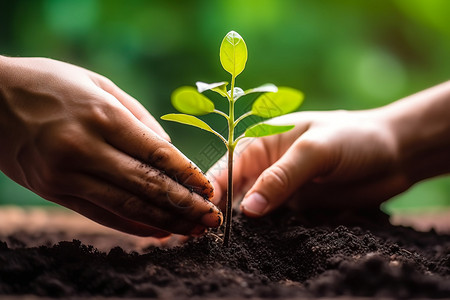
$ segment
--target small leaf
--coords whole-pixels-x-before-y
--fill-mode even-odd
[[[172,105],[179,111],[183,113],[195,115],[202,115],[213,112],[215,108],[213,102],[203,95],[198,92],[194,87],[185,86],[177,89],[172,93]]]
[[[210,126],[203,121],[196,117],[190,115],[182,114],[177,114],[171,113],[173,114],[167,114],[162,116],[161,119],[180,123],[193,126],[210,132],[214,132]]]
[[[244,134],[245,137],[261,137],[266,136],[273,135],[289,131],[295,127],[295,125],[285,125],[281,126],[277,125],[272,125],[264,123],[259,123],[247,129]]]
[[[224,69],[228,72],[234,77],[236,77],[244,70],[248,55],[247,51],[247,47],[242,37],[238,33],[234,31],[230,31],[224,38],[220,47],[220,60],[222,65]]]
[[[228,82],[207,83],[202,82],[198,81],[199,82],[196,82],[197,89],[199,93],[203,93],[205,91],[210,90],[214,91],[218,93],[224,97],[227,97],[227,93],[226,89]]]
[[[227,143],[226,139],[220,134],[212,129],[208,124],[198,118],[194,116],[183,114],[175,114],[171,113],[173,114],[167,114],[162,116],[161,119],[180,123],[196,127],[212,133],[219,137],[225,144]]]
[[[245,94],[245,93],[241,88],[237,87],[235,87],[234,90],[233,95],[234,101],[235,101],[242,96],[246,95]],[[228,94],[231,98],[231,90],[230,91],[229,89]]]
[[[293,111],[298,108],[301,104],[304,97],[303,93],[297,90],[291,88],[285,87],[280,87],[276,93],[266,93],[257,98],[253,104],[251,112],[255,115],[267,118],[271,118],[282,115],[286,114]]]
[[[246,90],[245,93],[246,94],[261,92],[278,92],[278,88],[276,85],[269,83],[268,83],[252,89]]]

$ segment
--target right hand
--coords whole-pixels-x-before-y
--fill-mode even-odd
[[[403,171],[398,158],[396,142],[389,127],[372,111],[349,112],[345,111],[331,111],[329,112],[305,112],[295,113],[270,120],[269,123],[278,125],[295,124],[295,128],[288,132],[278,135],[254,139],[245,139],[237,146],[233,174],[235,194],[246,194],[241,204],[241,210],[250,217],[259,217],[267,214],[285,202],[295,194],[296,205],[305,208],[337,209],[377,207],[380,203],[405,190],[412,184]],[[225,156],[208,173],[215,186],[214,203],[223,206],[227,184],[227,172],[223,169]]]
[[[48,59],[34,58],[10,58],[0,57],[0,169],[10,178],[44,198],[72,209],[104,225],[136,235],[162,237],[174,233],[180,234],[201,233],[207,227],[216,227],[222,223],[222,213],[207,199],[213,196],[213,188],[199,169],[166,140],[168,136],[161,127],[142,105],[104,77],[76,66]]]

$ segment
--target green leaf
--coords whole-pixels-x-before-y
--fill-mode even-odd
[[[196,117],[190,115],[182,114],[177,114],[171,113],[173,114],[167,114],[162,116],[161,119],[180,123],[193,126],[210,132],[214,132],[212,128],[207,124],[203,121]]]
[[[272,93],[273,92],[266,93],[257,98],[253,104],[251,112],[255,115],[267,118],[271,118],[282,115],[286,114],[293,111],[299,107],[303,101],[304,97],[303,93],[295,89],[290,88],[286,87],[279,87],[278,92]]]
[[[245,137],[261,137],[266,136],[273,135],[289,131],[295,127],[295,125],[282,125],[284,126],[276,125],[272,125],[264,123],[259,123],[247,129],[244,134]]]
[[[183,113],[195,115],[202,115],[213,112],[215,108],[213,102],[203,95],[198,92],[194,87],[186,86],[176,89],[172,94],[172,105],[179,111]]]
[[[228,72],[234,77],[236,77],[244,70],[247,59],[247,47],[242,37],[238,33],[234,31],[230,31],[224,38],[220,47],[220,60],[222,65],[224,69]]]
[[[194,116],[183,114],[177,114],[171,113],[173,114],[167,114],[162,116],[161,119],[180,123],[196,127],[212,133],[219,137],[225,144],[227,143],[226,139],[221,135],[217,132],[212,129],[208,124],[198,118]]]
[[[210,90],[214,91],[218,93],[224,97],[227,97],[227,93],[226,88],[228,84],[228,82],[227,82],[207,83],[198,81],[199,82],[196,82],[197,89],[199,93],[203,93],[205,91]]]
[[[250,89],[245,91],[245,95],[246,94],[261,92],[278,92],[278,88],[276,85],[269,83],[268,83],[255,88]]]

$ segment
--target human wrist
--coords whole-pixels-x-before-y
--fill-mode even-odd
[[[399,166],[400,169],[412,184],[427,178],[436,176],[450,172],[450,81],[423,91],[400,100],[380,109],[392,133],[395,140]]]

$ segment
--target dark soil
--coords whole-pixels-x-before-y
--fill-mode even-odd
[[[272,298],[331,296],[380,296],[402,298],[425,297],[450,297],[450,235],[437,235],[434,231],[425,233],[417,232],[411,228],[390,226],[387,216],[380,213],[332,216],[310,214],[306,217],[294,217],[287,211],[280,211],[263,219],[249,219],[239,215],[234,218],[232,241],[229,248],[222,248],[219,232],[213,231],[182,246],[169,249],[150,248],[143,254],[125,252],[119,247],[113,248],[109,253],[101,252],[76,240],[59,242],[55,245],[46,245],[46,235],[39,236],[43,246],[29,248],[26,241],[31,237],[17,235],[6,237],[0,243],[0,294],[7,295],[32,294],[42,296],[114,296],[167,298],[212,297],[247,298],[251,297]]]

